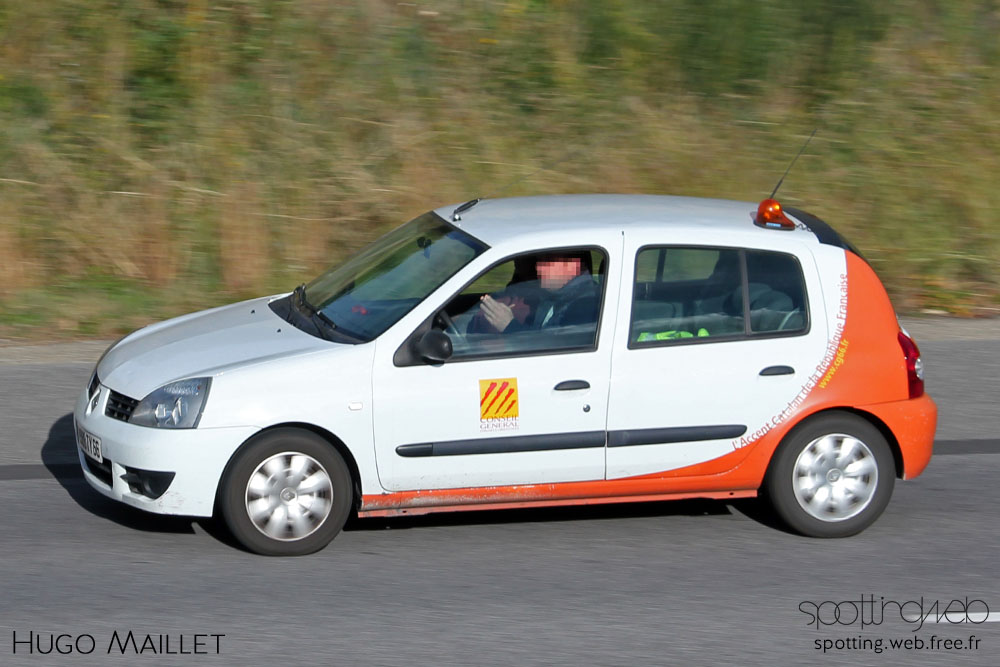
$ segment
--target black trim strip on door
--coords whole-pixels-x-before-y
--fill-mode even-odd
[[[619,430],[608,432],[608,447],[617,447],[699,441],[734,438],[742,436],[747,430],[746,425],[712,425],[708,426],[694,426],[646,429]]]
[[[419,457],[509,453],[605,447],[616,447],[701,441],[741,437],[747,430],[746,425],[712,425],[613,431],[609,432],[595,431],[527,436],[516,436],[406,444],[396,447],[396,453],[404,458]]]
[[[563,433],[529,436],[516,436],[423,443],[404,444],[396,447],[396,453],[403,457],[422,457],[524,452],[592,448],[603,448],[606,443],[606,431],[589,431],[587,432]]]

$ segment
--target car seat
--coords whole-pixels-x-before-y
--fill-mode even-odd
[[[788,295],[773,289],[769,286],[761,283],[749,283],[749,303],[751,331],[758,332],[778,331],[782,329],[782,325],[787,325],[790,313],[795,313],[792,300]],[[732,316],[742,316],[742,302],[743,296],[742,287],[731,293],[725,301],[725,312]]]

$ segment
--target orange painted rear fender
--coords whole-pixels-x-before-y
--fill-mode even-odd
[[[709,462],[715,467],[722,467],[727,461],[733,465],[732,469],[718,476],[737,488],[759,488],[762,484],[768,468],[779,445],[792,429],[818,415],[838,410],[858,414],[872,422],[877,427],[887,429],[890,446],[894,445],[901,460],[902,478],[908,480],[919,476],[929,463],[932,453],[937,417],[937,408],[932,399],[926,394],[920,398],[861,406],[831,405],[818,407],[806,415],[800,414],[796,422],[774,430],[745,449],[750,451],[739,459],[726,457]],[[675,474],[694,476],[707,474],[692,465],[692,469],[671,471]],[[743,451],[737,451],[732,455],[740,455]]]
[[[898,341],[899,325],[887,293],[871,267],[854,253],[846,252],[847,273],[841,307],[831,322],[831,336],[828,354],[812,376],[815,381],[795,408],[774,416],[763,426],[754,426],[762,434],[748,444],[725,456],[704,463],[645,477],[698,478],[712,482],[712,488],[759,488],[777,448],[792,429],[815,415],[837,409],[868,413],[888,429],[902,459],[903,478],[910,479],[920,474],[929,461],[936,424],[936,407],[928,395],[910,400],[904,355]]]
[[[937,420],[937,408],[930,396],[925,394],[919,398],[902,401],[865,406],[859,406],[858,410],[869,413],[885,424],[895,439],[902,461],[902,478],[908,480],[919,476],[925,469],[931,459]]]

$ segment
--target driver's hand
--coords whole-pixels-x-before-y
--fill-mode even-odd
[[[500,332],[504,331],[515,317],[510,306],[499,302],[493,299],[490,295],[486,294],[481,297],[481,309],[487,321]]]

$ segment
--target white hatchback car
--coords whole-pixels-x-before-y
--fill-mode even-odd
[[[240,543],[259,554],[296,555],[315,552],[335,537],[352,511],[362,516],[699,497],[730,499],[763,495],[792,529],[811,536],[853,535],[874,521],[889,501],[894,479],[920,475],[931,455],[937,408],[924,392],[920,352],[899,325],[882,285],[866,262],[829,226],[809,214],[789,209],[790,220],[772,199],[761,204],[655,196],[574,195],[469,202],[428,212],[379,239],[357,256],[295,291],[176,318],[135,331],[108,349],[75,406],[75,427],[85,479],[100,493],[153,513],[199,516],[220,514]]]

